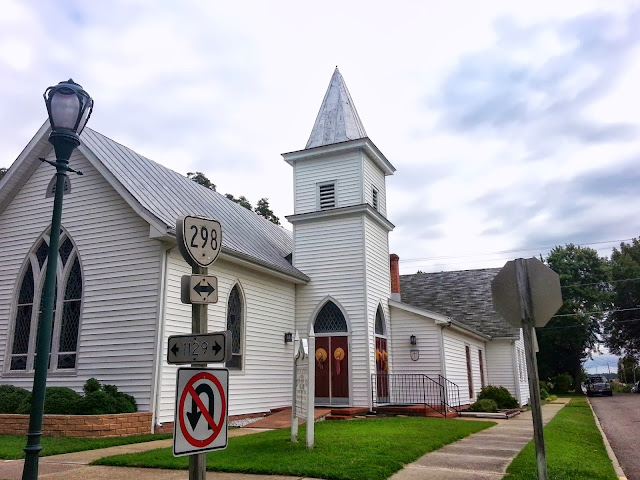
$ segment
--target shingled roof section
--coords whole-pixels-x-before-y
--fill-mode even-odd
[[[497,268],[429,273],[421,273],[410,275],[401,275],[400,280],[402,302],[418,308],[443,314],[493,338],[500,337],[519,338],[519,329],[511,325],[494,310],[492,303],[491,281],[501,269]]]
[[[116,179],[136,200],[144,209],[166,225],[168,231],[175,234],[176,217],[190,215],[202,216],[219,220],[223,229],[223,248],[249,258],[257,263],[305,281],[309,278],[290,264],[286,257],[292,253],[292,233],[276,225],[253,212],[231,201],[224,196],[196,183],[182,175],[138,154],[132,150],[89,128],[85,128],[81,138],[82,142],[113,175]]]

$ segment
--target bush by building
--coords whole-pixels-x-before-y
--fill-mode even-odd
[[[492,386],[490,385],[483,388],[478,396],[477,400],[490,399],[495,401],[498,409],[510,409],[519,407],[518,401],[513,397],[505,387],[499,386]]]
[[[478,400],[470,406],[468,410],[472,412],[488,412],[492,413],[497,411],[498,407],[495,401],[487,398],[487,399]]]
[[[83,388],[85,395],[83,396],[66,387],[47,387],[45,393],[44,414],[78,415],[93,415],[106,414],[133,413],[137,411],[137,404],[133,396],[118,391],[117,387],[110,385],[102,385],[95,379],[91,378],[85,384]],[[31,410],[32,394],[27,390],[12,386],[0,386],[0,413],[19,414],[29,414]]]

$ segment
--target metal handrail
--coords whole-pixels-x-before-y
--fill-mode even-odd
[[[423,374],[372,374],[372,405],[424,405],[431,408],[445,417],[449,406],[446,401],[445,386],[441,382]]]
[[[460,411],[460,399],[459,386],[445,377],[439,374],[438,377],[444,387],[445,398],[445,402],[449,408],[451,408],[458,412]]]

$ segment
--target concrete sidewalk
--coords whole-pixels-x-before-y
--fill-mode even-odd
[[[392,476],[390,480],[498,480],[502,478],[509,463],[532,438],[532,423],[530,411],[508,420],[495,420],[497,425],[425,455]],[[129,480],[186,480],[189,474],[184,470],[148,469],[123,467],[89,466],[90,462],[108,456],[171,447],[172,439],[149,442],[45,457],[40,458],[39,478],[49,480]],[[212,472],[207,472],[207,480],[314,480],[307,477],[275,476]],[[0,461],[0,479],[21,480],[23,460]],[[556,403],[543,406],[543,416],[545,425],[570,399],[559,399]],[[229,436],[233,437],[265,431],[257,428],[237,428],[229,431]],[[464,418],[450,421],[465,421]]]
[[[392,476],[389,480],[501,480],[506,473],[506,469],[513,459],[533,437],[532,413],[528,411],[508,420],[495,420],[498,424],[483,431],[470,436],[425,455]],[[570,399],[559,399],[552,403],[542,406],[543,419],[545,426]]]

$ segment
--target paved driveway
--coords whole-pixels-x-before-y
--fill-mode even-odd
[[[640,443],[640,394],[614,394],[614,397],[595,397],[589,398],[596,414],[616,456],[629,480],[640,480],[640,451],[638,447]]]

